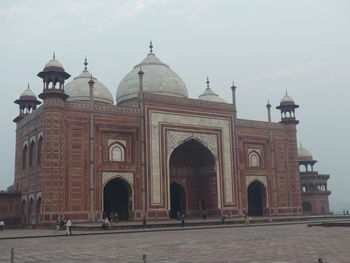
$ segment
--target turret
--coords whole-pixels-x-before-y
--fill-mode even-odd
[[[20,121],[22,119],[27,115],[31,113],[32,113],[32,111],[36,110],[37,105],[41,104],[41,102],[37,100],[37,98],[35,94],[33,93],[28,84],[28,86],[26,90],[20,95],[19,99],[18,99],[13,102],[19,105],[19,115],[12,121],[16,122]]]
[[[288,95],[287,91],[286,94],[282,99],[281,98],[280,105],[275,108],[278,109],[281,111],[281,119],[280,123],[287,124],[293,124],[295,125],[299,123],[299,122],[295,117],[295,109],[300,107],[298,106],[300,105],[296,105],[293,99],[289,96]]]
[[[43,92],[38,96],[44,100],[49,97],[58,97],[64,100],[68,99],[68,95],[64,91],[64,84],[65,80],[69,78],[70,76],[64,69],[63,65],[59,61],[55,59],[55,52],[52,59],[44,66],[43,71],[39,72],[37,76],[43,79]]]

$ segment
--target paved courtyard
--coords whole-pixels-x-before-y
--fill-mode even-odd
[[[184,230],[160,232],[141,232],[118,234],[59,237],[34,238],[24,239],[0,240],[0,262],[10,262],[10,248],[15,247],[15,262],[34,262],[41,263],[56,262],[92,262],[96,263],[103,262],[142,262],[142,255],[147,254],[147,262],[211,262],[259,262],[274,263],[307,262],[318,263],[318,258],[322,257],[324,263],[350,262],[350,228],[336,227],[329,228],[319,227],[310,227],[303,224],[297,225],[261,226],[218,228],[194,230]],[[13,230],[20,234],[20,230]]]

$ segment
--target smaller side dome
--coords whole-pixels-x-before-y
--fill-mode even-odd
[[[91,78],[92,75],[87,69],[87,63],[86,59],[84,63],[85,67],[83,71],[82,71],[80,75],[76,77],[70,82],[65,85],[65,93],[70,96],[66,101],[90,101],[90,88],[88,83]],[[113,97],[110,91],[99,81],[94,77],[92,78],[95,82],[93,88],[94,98],[94,102],[109,104],[113,104]]]
[[[313,157],[311,153],[306,149],[302,147],[302,145],[300,145],[300,147],[298,149],[298,159],[301,161],[312,161],[313,159]]]
[[[20,96],[20,100],[37,100],[37,97],[35,93],[29,88],[29,83],[27,89],[22,92]]]
[[[210,87],[209,86],[209,79],[207,76],[207,82],[206,80],[207,87],[203,93],[198,97],[199,100],[203,100],[207,101],[223,103],[228,103],[225,100],[220,97],[219,96],[218,94],[214,93]]]
[[[56,71],[65,72],[63,65],[55,58],[55,53],[53,53],[53,58],[45,64],[43,71]]]
[[[281,99],[280,104],[281,105],[294,105],[295,103],[295,102],[292,97],[289,96],[286,90],[286,95]]]

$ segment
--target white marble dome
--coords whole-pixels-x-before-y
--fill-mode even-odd
[[[288,95],[287,94],[281,99],[280,104],[295,104],[294,100]]]
[[[309,161],[313,160],[313,157],[311,153],[306,149],[301,146],[303,145],[300,145],[299,149],[298,147],[298,159],[300,160],[304,160]]]
[[[52,59],[48,62],[46,63],[44,68],[53,67],[61,68],[64,69],[63,65],[57,60],[54,58]]]
[[[20,98],[30,98],[37,99],[36,95],[29,87],[28,85],[28,88],[26,90],[21,93]]]
[[[88,82],[91,78],[91,74],[86,68],[80,75],[76,77],[70,82],[65,85],[65,93],[69,96],[67,101],[90,101],[90,90]],[[94,102],[109,104],[113,104],[113,97],[110,91],[99,81],[93,76],[94,84],[94,89],[93,87],[94,95]]]
[[[141,63],[137,65],[123,78],[119,84],[116,95],[116,102],[119,103],[126,100],[136,98],[138,97],[139,87],[139,77],[138,73],[141,66],[144,73],[143,78],[143,88],[145,93],[151,93],[170,96],[183,97],[188,97],[187,89],[184,82],[182,80],[175,72],[171,70],[169,66],[165,64],[156,57],[154,53],[150,52],[147,56]]]
[[[207,76],[207,82],[206,80],[207,87],[203,93],[203,94],[200,95],[198,99],[208,101],[223,103],[228,103],[225,100],[218,96],[218,94],[214,93],[209,86],[209,79]]]

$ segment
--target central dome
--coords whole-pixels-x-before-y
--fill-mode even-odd
[[[141,66],[144,73],[143,78],[143,88],[145,93],[151,93],[170,96],[183,97],[188,97],[187,89],[184,82],[182,80],[175,72],[171,70],[169,66],[165,64],[156,57],[154,53],[151,52],[140,64],[134,66],[133,70],[124,77],[119,84],[117,91],[116,97],[116,101],[118,104],[129,99],[133,99],[138,97],[139,89],[139,77],[138,72]]]

